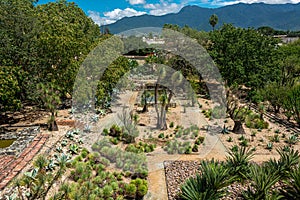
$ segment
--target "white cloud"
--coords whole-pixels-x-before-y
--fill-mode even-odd
[[[145,0],[129,0],[129,3],[132,5],[145,4],[146,3]]]
[[[116,9],[112,11],[108,12],[106,12],[105,11],[104,16],[114,20],[118,20],[124,17],[138,16],[141,15],[146,14],[146,12],[138,11],[135,10],[131,8],[127,8],[123,10],[119,9]]]
[[[104,25],[113,23],[122,18],[125,17],[139,16],[140,15],[146,14],[146,12],[137,11],[131,8],[127,8],[123,10],[122,10],[118,8],[112,11],[106,12],[103,13],[103,17],[101,17],[99,12],[93,11],[88,11],[89,16],[96,24],[100,25]]]
[[[145,3],[144,8],[150,10],[149,12],[151,15],[155,15],[159,16],[160,15],[164,15],[170,13],[176,13],[180,11],[184,6],[184,3],[177,4],[175,3],[171,3],[167,1],[163,0],[160,0],[160,3],[152,4],[146,4]]]

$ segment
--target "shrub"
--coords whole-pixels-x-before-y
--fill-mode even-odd
[[[85,147],[81,152],[81,154],[79,154],[83,157],[81,158],[86,158],[89,153],[87,149]]]
[[[106,198],[108,198],[112,196],[114,191],[113,192],[113,188],[109,185],[105,185],[103,188],[103,196]]]
[[[280,138],[278,134],[274,135],[273,137],[271,137],[270,141],[272,142],[276,142],[276,143],[280,142]]]
[[[110,127],[109,135],[113,137],[120,137],[122,132],[122,130],[118,125],[114,124],[115,125],[112,125],[111,129]]]
[[[196,144],[195,143],[192,149],[193,152],[198,152],[198,145]]]
[[[110,142],[115,145],[117,145],[119,142],[119,140],[115,137],[111,138],[110,137]]]
[[[129,197],[134,198],[136,194],[137,189],[135,184],[131,183],[130,184],[126,184],[125,187],[125,194]]]
[[[203,136],[199,136],[195,141],[195,144],[199,145],[203,143],[205,138]]]
[[[261,129],[267,129],[269,125],[268,123],[261,119],[260,120],[260,115],[258,114],[256,114],[251,111],[250,112],[246,117],[245,122],[246,127],[250,128]]]
[[[158,135],[158,139],[159,138],[163,139],[165,137],[164,134],[165,133],[161,133]]]
[[[246,147],[248,146],[248,141],[249,140],[245,139],[241,141],[240,144],[241,146]]]
[[[267,149],[271,151],[273,148],[273,143],[271,142],[270,141],[267,145],[266,149]]]
[[[109,135],[109,130],[106,128],[104,128],[102,132],[102,135],[106,136]]]
[[[257,132],[255,131],[251,131],[251,136],[254,137],[256,136]]]
[[[173,128],[174,126],[174,122],[170,122],[169,128]]]

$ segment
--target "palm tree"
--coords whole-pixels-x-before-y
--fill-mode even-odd
[[[214,28],[218,22],[218,16],[216,14],[212,14],[214,15],[211,15],[210,19],[209,17],[209,22],[213,29],[214,32]]]
[[[181,191],[180,198],[187,200],[211,200],[218,199],[222,197],[226,194],[225,187],[231,184],[235,177],[229,175],[229,169],[221,163],[217,161],[212,160],[210,161],[202,161],[200,167],[201,175],[197,173],[196,177],[189,178],[181,187]]]

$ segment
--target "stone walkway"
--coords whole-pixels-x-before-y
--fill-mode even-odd
[[[198,161],[204,159],[216,158],[221,159],[225,159],[227,150],[223,144],[220,140],[217,135],[206,134],[204,143],[206,144],[200,147],[199,153],[195,153],[188,155],[180,155],[176,154],[174,155],[170,155],[165,152],[161,149],[157,150],[150,155],[152,156],[147,156],[148,160],[148,164],[149,174],[148,178],[149,186],[148,194],[143,198],[146,200],[168,200],[168,194],[165,174],[164,165],[164,161],[176,161],[185,160]],[[199,127],[209,124],[199,109],[195,109],[194,107],[187,107],[185,112],[182,112],[181,117],[181,123],[184,127],[188,127],[195,124]]]
[[[21,154],[16,157],[15,156],[7,155],[2,155],[0,158],[0,191],[4,189],[7,185],[14,177],[18,175],[21,170],[27,165],[40,150],[49,137],[49,135],[47,134],[41,134],[36,136],[34,140],[23,150]]]

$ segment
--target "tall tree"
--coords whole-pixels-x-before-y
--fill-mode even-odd
[[[280,72],[278,52],[278,40],[268,36],[265,36],[253,29],[247,29],[237,28],[230,24],[225,24],[220,29],[210,33],[212,44],[209,49],[209,52],[214,61],[217,65],[223,78],[228,86],[237,85],[244,85],[251,88],[253,91],[264,86],[268,82],[276,81]]]
[[[212,26],[213,30],[213,32],[216,25],[218,22],[218,16],[215,14],[214,14],[210,16],[209,21],[210,25]]]
[[[53,79],[57,80],[56,82],[62,90],[63,94],[67,93],[71,94],[73,87],[74,81],[81,63],[85,57],[90,51],[94,44],[100,36],[100,29],[75,3],[62,0],[60,0],[54,3],[49,3],[37,6],[38,25],[42,30],[39,34],[37,47],[39,47],[38,55],[40,67],[36,69],[41,76],[40,78],[44,81],[48,82]]]

